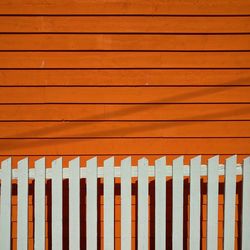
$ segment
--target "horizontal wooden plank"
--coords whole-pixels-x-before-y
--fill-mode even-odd
[[[133,70],[124,69],[116,70],[70,70],[48,70],[44,69],[40,70],[9,70],[0,69],[0,85],[5,86],[34,86],[32,85],[52,86],[56,85],[71,86],[75,85],[82,86],[94,85],[99,86],[134,85],[148,86],[153,85],[234,85],[250,85],[250,70],[223,70],[219,69],[215,70],[186,70],[170,69],[166,70],[162,69],[140,70],[133,69]]]
[[[115,221],[114,226],[115,234],[115,238],[120,238],[121,236],[121,226],[119,221]],[[219,238],[223,237],[224,230],[223,229],[223,222],[219,220],[218,225],[218,236]],[[12,234],[12,238],[16,239],[17,235],[17,222],[12,222],[12,227],[13,229]],[[136,223],[138,222],[132,221],[131,226],[132,231],[131,233],[132,238],[136,238]],[[29,222],[28,224],[29,234],[29,239],[33,239],[33,226],[34,228],[33,222]],[[203,238],[207,236],[206,229],[206,222],[204,221],[203,220],[201,224],[202,228],[202,238]],[[100,237],[104,237],[104,222],[99,222],[101,226],[100,227],[101,229],[98,235]],[[239,234],[239,229],[237,225],[238,224],[235,224],[235,228],[236,234],[235,232],[235,237],[238,238]],[[155,234],[154,230],[149,230],[149,237],[153,237],[156,235]],[[46,238],[49,237],[48,232],[49,228],[49,224],[50,223],[46,224]],[[171,224],[169,221],[166,223],[167,229],[171,228]],[[68,228],[68,224],[69,223],[65,222],[64,223],[65,228]],[[187,226],[187,237],[189,237],[189,230]],[[167,236],[171,235],[168,229],[167,231]],[[188,226],[189,222],[190,221],[185,221]],[[154,223],[152,222],[151,226]],[[84,236],[85,235],[81,236],[84,237]]]
[[[126,138],[112,139],[106,138],[108,139],[0,139],[0,146],[1,150],[0,155],[77,155],[86,154],[90,155],[111,154],[189,154],[250,154],[250,138],[201,138],[191,138],[187,139],[179,138],[162,138],[158,139],[154,138]]]
[[[243,103],[250,102],[250,86],[229,86],[225,87],[106,87],[102,88],[98,87],[30,87],[0,87],[0,103],[4,104],[11,103],[150,103],[219,103]]]
[[[118,202],[117,201],[116,197],[120,195],[116,192],[115,195],[115,202],[116,200],[115,207],[115,216],[114,220],[118,222],[121,221],[121,205],[116,203]],[[132,199],[131,214],[131,220],[135,222],[137,218],[136,199]],[[30,222],[34,221],[34,209],[33,205],[29,205],[28,208],[28,221]],[[218,215],[218,221],[223,221],[224,217],[224,213],[223,204],[219,204]],[[13,204],[12,209],[12,218],[11,218],[13,222],[17,222],[17,206]],[[201,206],[202,216],[202,221],[206,221],[207,215],[207,205],[203,205]],[[236,222],[239,222],[240,212],[240,206],[236,205],[235,208],[235,213],[236,219],[235,217]],[[185,206],[183,211],[186,211],[187,215],[186,220],[189,221],[190,217],[190,215],[189,210],[190,210],[189,206]],[[103,222],[104,220],[104,210],[100,208],[100,215],[99,219]],[[149,219],[150,221],[154,221],[154,215],[153,215],[149,213]],[[172,208],[170,204],[166,207],[167,211],[171,211]],[[65,217],[68,216],[68,211],[67,210],[63,211]],[[100,199],[100,204],[102,208],[103,205],[103,199]],[[166,218],[168,222],[172,220],[170,216]],[[132,188],[132,192],[136,192],[136,188]],[[167,191],[167,195],[169,191],[169,195],[170,194],[172,190],[170,189],[168,190]],[[64,194],[64,198],[68,200],[68,196]],[[46,212],[46,223],[48,220],[48,215]],[[84,198],[80,201],[84,204]],[[85,219],[84,217],[84,221],[86,221]],[[101,189],[100,192],[102,192]]]
[[[197,122],[192,121],[188,122],[34,122],[19,122],[18,124],[14,122],[0,122],[0,138],[94,138],[117,137],[250,137],[250,122],[229,121],[221,122]]]
[[[9,32],[22,33],[26,32],[37,33],[41,32],[52,33],[72,32],[87,33],[248,33],[250,30],[250,17],[246,16],[239,16],[235,17],[229,16],[212,16],[208,17],[200,16],[180,16],[176,17],[170,16],[155,16],[150,16],[0,16],[0,32]]]
[[[139,104],[135,105],[131,104],[127,105],[111,104],[101,104],[97,105],[85,104],[37,104],[33,105],[0,105],[0,121],[69,121],[100,121],[104,120],[115,121],[131,121],[129,120],[138,121],[142,120],[149,121],[188,120],[192,121],[207,120],[250,120],[250,104],[145,104]]]
[[[250,6],[248,1],[241,0],[237,1],[231,0],[224,0],[218,1],[214,0],[208,1],[194,1],[170,0],[167,2],[158,0],[156,1],[148,1],[142,0],[138,1],[124,0],[115,1],[111,0],[99,1],[90,1],[84,2],[76,0],[72,1],[67,0],[63,0],[59,2],[55,0],[44,1],[26,0],[20,0],[16,1],[12,0],[2,0],[0,6],[0,14],[74,14],[133,14],[151,14],[158,15],[156,14],[183,15],[217,15],[223,15],[225,14],[230,15],[249,14],[249,8]]]
[[[250,52],[171,52],[0,52],[0,68],[79,68],[250,68]]]
[[[174,50],[183,50],[187,51],[192,50],[210,50],[214,51],[221,50],[250,50],[250,35],[190,35],[136,35],[132,34],[128,35],[120,34],[118,35],[106,34],[29,34],[2,34],[0,37],[0,49],[3,50],[71,50],[69,51],[78,50],[140,50]]]

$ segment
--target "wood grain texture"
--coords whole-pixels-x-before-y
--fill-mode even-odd
[[[105,1],[95,1],[95,0],[84,2],[77,0],[72,1],[64,0],[59,2],[55,0],[43,1],[27,0],[23,1],[21,0],[15,1],[11,0],[2,0],[0,7],[0,14],[71,14],[126,14],[131,15],[136,14],[150,14],[180,15],[230,15],[249,14],[249,8],[250,6],[248,1],[241,0],[237,1],[231,0],[221,0],[220,2],[213,0],[208,2],[204,1],[195,1],[171,0],[167,2],[158,0],[156,1],[150,1],[141,0],[136,2],[129,0],[124,1],[124,0],[115,1],[111,0]]]
[[[221,154],[223,160],[230,154],[239,154],[239,162],[250,153],[249,125],[250,117],[250,53],[250,3],[244,0],[198,1],[171,0],[167,1],[93,0],[85,2],[78,0],[42,0],[38,2],[34,0],[2,0],[0,6],[0,159],[5,159],[9,155],[13,155],[13,168],[24,155],[30,155],[30,165],[42,155],[47,155],[46,164],[50,165],[59,155],[64,156],[62,164],[64,168],[76,156],[81,155],[80,165],[84,165],[93,156],[99,155],[98,165],[112,155],[116,155],[115,164],[119,163],[125,156],[132,155],[132,165],[136,165],[139,157],[148,156],[151,165],[158,156],[169,154],[168,162],[185,153],[185,165],[195,154],[204,154],[203,165],[213,154]],[[103,195],[100,199],[100,231],[98,236],[94,218],[88,226],[88,231],[92,236],[92,240],[87,243],[93,249],[97,248],[97,243],[104,246],[104,214]],[[115,248],[121,244],[120,206],[121,200],[116,194],[114,198],[115,207],[114,240]],[[132,191],[132,211],[131,240],[132,250],[136,245],[136,198]],[[218,243],[219,249],[223,249],[223,195],[219,194],[219,236]],[[17,201],[13,196],[12,245],[16,249],[17,225]],[[206,247],[206,220],[207,208],[205,204],[201,208],[201,246]],[[29,195],[29,246],[34,245],[32,198]],[[240,196],[236,194],[236,213],[235,244],[239,243],[239,222]],[[171,217],[167,216],[166,230],[167,232],[166,247],[170,248]],[[97,213],[96,198],[88,209],[89,215]],[[99,191],[92,168],[93,187],[94,198]],[[149,245],[154,241],[154,230],[149,230]],[[202,193],[201,202],[207,204],[207,196]],[[48,227],[46,232],[46,248],[49,248]],[[149,212],[149,223],[154,221],[154,214]],[[170,212],[170,198],[166,202],[166,210]],[[183,235],[188,240],[190,233],[188,229]],[[183,221],[188,225],[190,218],[189,214]],[[186,207],[188,200],[184,199],[185,208],[189,211]],[[84,242],[85,232],[80,238]]]
[[[250,69],[215,69],[149,69],[102,69],[84,69],[86,70],[78,69],[73,70],[65,69],[32,69],[28,70],[18,69],[14,70],[8,69],[0,69],[0,86],[59,86],[117,86],[156,86],[192,85],[196,86],[203,85],[221,85],[225,86],[230,85],[250,85]]]
[[[229,121],[233,120],[250,121],[250,104],[215,104],[210,104],[126,104],[66,104],[26,104],[18,105],[4,104],[0,105],[0,120],[3,121],[101,121],[105,120],[112,121],[154,121],[192,120],[196,121],[205,120],[203,121],[210,120],[217,121],[224,120]]]
[[[250,122],[248,121],[241,122],[237,121],[209,122],[192,121],[186,122],[181,121],[171,122],[164,122],[161,121],[157,122],[19,122],[18,125],[14,122],[0,122],[0,138],[94,138],[117,137],[182,137],[186,138],[191,137],[250,137]]]
[[[0,52],[0,68],[56,68],[191,68],[250,68],[250,52],[190,52]]]
[[[76,87],[72,88],[58,87],[31,87],[27,88],[23,87],[0,87],[0,103],[61,103],[131,103],[150,103],[148,104],[157,103],[245,103],[250,102],[250,94],[249,96],[250,87],[229,86],[231,87],[152,87],[148,88],[142,87],[122,87],[124,88],[116,87],[108,87],[104,88],[92,87]]]
[[[179,1],[173,0],[166,2],[158,0],[149,2],[144,0],[137,1],[135,2],[130,0],[128,1],[121,0],[117,1],[107,0],[109,1],[98,1],[98,5],[96,1],[82,2],[78,0],[71,1],[65,0],[59,2],[55,0],[43,1],[28,0],[22,1],[5,0],[1,2],[0,14],[78,14],[132,14],[151,14],[158,15],[156,14],[177,15],[214,15],[230,15],[249,14],[249,2],[242,0],[236,2],[233,0],[223,0],[219,2],[214,0],[208,2],[204,1],[199,2],[178,0]]]
[[[229,16],[212,16],[208,17],[204,16],[176,16],[156,16],[152,15],[150,16],[0,16],[0,32],[15,33],[42,33],[40,32],[53,33],[71,32],[80,33],[248,33],[250,29],[250,17],[246,16],[239,16],[235,17]]]
[[[25,139],[1,139],[0,141],[1,155],[80,155],[85,154],[89,155],[112,154],[124,154],[128,155],[133,154],[183,154],[184,151],[187,154],[250,154],[250,138],[212,138],[208,139],[200,138],[188,138],[184,140],[181,138],[163,138],[159,139],[153,138],[127,138],[111,139],[107,138],[105,139]]]
[[[138,51],[145,50],[169,50],[174,51],[179,50],[183,50],[187,51],[192,50],[209,50],[213,51],[228,50],[250,50],[250,35],[246,34],[242,35],[233,35],[229,34],[217,35],[172,35],[130,34],[131,35],[123,34],[2,34],[0,37],[0,50],[7,50],[52,50],[56,51],[64,50],[68,50],[72,51],[77,50],[109,50],[113,51],[118,50]]]

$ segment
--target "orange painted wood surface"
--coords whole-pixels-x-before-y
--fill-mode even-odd
[[[172,0],[167,2],[159,0],[150,2],[143,0],[138,1],[124,0],[115,1],[111,0],[99,1],[93,0],[85,2],[77,0],[72,1],[68,0],[63,0],[59,2],[57,0],[41,1],[38,2],[34,0],[20,0],[16,1],[12,0],[2,0],[0,6],[1,14],[55,14],[53,15],[67,14],[71,15],[78,14],[101,14],[105,15],[110,14],[117,14],[124,15],[122,14],[132,15],[136,14],[161,15],[244,15],[249,14],[249,2],[244,0],[235,1],[233,0],[223,0],[219,2],[215,0],[209,1],[198,1],[200,2],[177,0]]]
[[[92,52],[87,52],[0,52],[0,68],[32,68],[36,69],[41,68],[68,68],[113,68],[117,69],[124,68],[171,68],[184,68],[188,69],[199,68],[239,68],[237,69],[246,68],[250,68],[250,52]]]
[[[27,51],[34,50],[54,51],[69,50],[69,51],[80,50],[117,51],[142,51],[146,50],[153,51],[161,50],[176,51],[187,51],[194,50],[198,51],[207,50],[211,51],[230,50],[236,51],[241,50],[250,50],[250,35],[246,34],[232,35],[233,34],[215,35],[196,35],[164,34],[159,35],[145,34],[2,34],[0,37],[0,50],[23,50]]]
[[[151,165],[160,156],[168,154],[168,164],[179,155],[185,155],[185,165],[194,155],[203,154],[203,164],[213,155],[221,154],[221,164],[230,154],[238,154],[239,162],[250,153],[250,41],[250,3],[244,0],[196,1],[170,0],[166,2],[161,0],[151,1],[140,0],[135,2],[130,0],[108,1],[52,0],[45,1],[25,0],[2,0],[0,7],[0,160],[13,155],[13,168],[16,168],[16,162],[26,156],[30,156],[31,167],[34,161],[43,155],[47,155],[47,168],[57,156],[64,156],[63,167],[67,166],[69,160],[80,154],[82,166],[93,156],[98,155],[100,166],[107,157],[116,155],[116,165],[126,156],[131,155],[134,166],[142,155],[148,157]],[[241,179],[237,185],[235,249],[240,249],[241,201],[240,191]],[[206,180],[202,179],[202,234],[201,247],[205,250],[206,240]],[[219,190],[219,249],[223,249],[223,178]],[[116,222],[115,241],[115,249],[119,249],[120,239],[120,197],[118,192],[115,199],[115,218]],[[30,182],[29,201],[29,249],[33,249],[33,186]],[[99,184],[100,218],[98,240],[99,248],[103,250],[103,187]],[[150,245],[152,250],[154,243],[153,216],[154,184],[152,179],[150,183]],[[188,229],[188,183],[185,183],[184,247],[188,245],[189,236]],[[134,250],[136,244],[136,182],[133,182],[133,237],[132,242]],[[47,250],[51,242],[51,232],[49,231],[51,186],[47,183]],[[12,199],[13,209],[13,249],[16,249],[16,194],[16,184],[12,183],[15,187]],[[167,219],[167,247],[171,249],[171,215]],[[66,249],[68,242],[68,231],[67,216],[65,216],[63,240]],[[85,228],[86,217],[82,222],[81,247],[86,249]],[[64,183],[65,193],[64,202],[64,215],[67,215],[67,183]],[[171,196],[171,183],[168,179],[167,192]],[[171,203],[168,203],[168,215],[171,214]]]
[[[24,69],[0,69],[0,86],[70,86],[149,86],[195,86],[220,85],[225,86],[236,85],[250,85],[250,69],[83,69]]]
[[[181,103],[171,104],[129,104],[4,104],[0,105],[0,121],[49,121],[47,122],[56,121],[143,121],[181,121],[185,120],[190,121],[219,121],[226,120],[230,126],[230,121],[250,121],[250,104],[241,103],[231,104],[217,104],[213,103],[207,104],[202,104],[198,103],[192,104]]]
[[[122,104],[137,103],[151,104],[168,103],[246,103],[250,102],[250,95],[249,97],[250,86],[225,86],[221,87],[106,87],[102,88],[98,87],[73,87],[69,88],[65,87],[0,87],[0,103],[5,104],[14,103],[12,104],[25,103],[72,103],[118,103]]]

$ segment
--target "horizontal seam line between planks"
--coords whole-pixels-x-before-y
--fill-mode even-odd
[[[60,71],[58,70],[62,71],[66,70],[71,71],[82,71],[86,70],[91,71],[98,71],[96,70],[105,71],[117,71],[124,70],[128,71],[141,70],[145,71],[145,70],[149,71],[150,70],[163,71],[179,70],[196,70],[203,71],[210,70],[208,71],[214,70],[218,71],[223,70],[233,71],[244,70],[250,70],[250,66],[249,68],[145,68],[136,67],[132,68],[0,68],[1,71],[9,71],[13,70],[24,71]]]
[[[214,69],[221,70],[236,70],[234,69],[243,70],[250,70],[250,67],[240,67],[238,68],[234,67],[228,68],[230,67],[225,68],[217,67],[218,68],[210,67],[211,68],[206,67],[202,68],[192,67],[187,67],[183,68],[177,67],[170,67],[166,68],[162,67],[163,68],[143,67],[145,68],[139,67],[130,67],[126,68],[122,67],[118,68],[119,67],[113,68],[111,67],[107,68],[103,67],[103,68],[98,67],[88,68],[78,67],[80,68],[71,67],[73,68],[67,67],[60,67],[62,68],[55,67],[49,68],[45,68],[29,67],[21,67],[17,68],[14,67],[10,68],[0,68],[0,70],[33,70],[59,70],[57,69],[66,70],[110,70],[156,70],[154,69],[163,70],[201,70],[205,69],[210,70],[216,70]]]
[[[135,102],[124,103],[115,102],[111,103],[99,102],[101,103],[93,102],[84,102],[86,103],[80,102],[75,103],[69,102],[44,102],[38,103],[33,102],[27,103],[23,102],[17,103],[0,103],[1,107],[3,105],[23,105],[42,104],[66,104],[73,104],[78,105],[76,104],[100,105],[98,104],[107,105],[128,105],[126,104],[135,105],[141,105],[139,104],[148,105],[155,105],[174,104],[181,104],[179,105],[188,104],[250,104],[250,102],[225,102],[221,101],[223,102],[161,102],[157,103],[143,102],[139,102],[135,103]]]
[[[0,140],[38,140],[36,139],[43,140],[55,140],[53,139],[60,140],[72,140],[72,139],[76,140],[80,139],[82,140],[87,139],[85,140],[92,139],[104,140],[108,139],[113,140],[118,140],[122,139],[127,140],[135,139],[139,140],[148,139],[179,139],[177,140],[182,139],[214,139],[250,139],[250,136],[248,136],[244,137],[244,136],[235,137],[230,136],[226,137],[217,136],[205,137],[193,137],[195,136],[187,137],[166,137],[160,136],[156,137],[140,136],[142,137],[134,136],[136,137],[127,136],[123,136],[109,137],[111,136],[103,137],[78,137],[74,137],[70,136],[72,137],[19,137],[15,138],[11,137],[0,137]]]
[[[40,122],[47,123],[54,123],[59,122],[64,123],[77,123],[81,122],[90,123],[88,122],[95,123],[143,123],[163,123],[161,122],[168,123],[174,123],[172,122],[180,123],[184,122],[197,123],[211,123],[230,122],[238,122],[242,123],[250,121],[250,119],[242,120],[233,119],[231,120],[226,119],[224,120],[212,120],[214,119],[206,120],[158,120],[144,120],[146,119],[138,120],[76,120],[61,119],[53,120],[27,120],[22,120],[18,119],[20,120],[0,120],[0,123],[42,123]]]
[[[240,50],[235,49],[231,50],[213,50],[215,49],[207,50],[187,50],[189,49],[183,50],[175,50],[177,49],[169,50],[143,50],[139,50],[137,49],[133,50],[129,49],[121,50],[105,50],[107,49],[99,50],[92,49],[84,50],[73,49],[71,50],[53,50],[55,49],[47,50],[31,50],[27,49],[23,50],[1,50],[0,48],[0,53],[2,52],[7,53],[5,52],[13,53],[17,52],[30,53],[36,52],[53,53],[70,53],[74,52],[91,53],[97,52],[101,53],[108,53],[112,52],[121,53],[133,52],[140,53],[144,53],[148,52],[153,53],[165,52],[172,53],[198,53],[203,52],[216,53],[220,52],[221,53],[241,53],[239,52],[243,53],[245,52],[249,54],[250,50],[246,50],[238,49]]]
[[[188,85],[182,84],[155,84],[157,85],[151,84],[147,85],[143,84],[133,84],[135,85],[129,84],[125,84],[119,85],[115,84],[111,85],[83,85],[71,84],[73,85],[67,84],[46,84],[48,85],[40,84],[33,84],[25,85],[27,84],[6,85],[8,84],[2,85],[0,83],[0,88],[52,88],[132,88],[130,89],[137,88],[174,88],[178,87],[185,88],[213,88],[211,87],[218,88],[224,87],[226,88],[237,87],[241,88],[248,87],[250,86],[250,81],[249,84],[241,83],[243,84],[200,84],[186,84]]]
[[[53,106],[66,105],[87,106],[91,105],[96,106],[101,106],[105,105],[110,106],[116,105],[123,106],[129,106],[134,105],[138,106],[151,105],[159,106],[160,105],[169,105],[173,106],[178,105],[191,105],[193,106],[194,104],[203,105],[212,105],[216,104],[221,105],[232,105],[230,104],[237,105],[246,105],[250,104],[250,103],[245,103],[239,102],[237,103],[0,103],[1,106],[14,106],[18,105],[23,106],[41,106],[39,105],[46,106],[46,105]]]
[[[74,35],[81,34],[90,34],[88,35],[94,34],[98,34],[103,35],[107,34],[112,35],[158,35],[249,35],[250,33],[250,32],[137,32],[139,31],[131,32],[106,32],[102,31],[98,32],[72,32],[58,32],[54,31],[48,32],[21,32],[23,31],[15,32],[4,32],[4,31],[0,33],[2,35],[7,34],[11,35],[11,34],[15,35],[20,34],[28,34],[32,35],[39,34],[62,34],[60,35],[67,34],[72,34],[70,35],[76,34]]]
[[[136,33],[137,32],[129,33],[126,32],[122,33],[118,33],[114,32],[108,33],[104,32],[106,33],[101,33],[96,35],[101,35],[107,36],[109,35],[118,36],[159,36],[157,35],[166,36],[213,36],[229,36],[227,35],[233,36],[231,35],[240,36],[248,36],[250,35],[250,31],[249,33],[245,33],[245,31],[243,34],[237,33],[231,32],[233,33],[218,33],[220,34],[214,33],[181,33],[183,32],[176,33],[170,34],[172,33],[163,33],[159,32],[159,34],[155,33],[145,33],[145,34],[140,32]],[[28,32],[18,33],[12,32],[8,33],[4,32],[2,32],[1,31],[0,36],[9,35],[17,36],[30,35],[38,36],[42,35],[46,35],[46,32]],[[62,34],[58,33],[59,32],[53,33],[49,32],[48,36],[49,35],[55,35],[55,36],[59,35],[63,35],[67,36],[68,35],[73,35],[70,33],[75,33],[75,32],[62,32]],[[77,35],[82,36],[80,35],[85,35],[87,34],[83,33],[76,32],[76,36]],[[95,35],[97,34],[93,34],[92,32],[88,35]]]
[[[144,16],[153,17],[222,17],[220,18],[227,17],[249,17],[250,13],[248,14],[131,14],[113,14],[109,13],[105,14],[13,14],[5,14],[1,13],[0,16],[16,16],[21,17],[19,16],[26,17],[34,17],[38,16],[40,17],[44,16],[57,17],[75,17],[73,16],[80,17],[78,16],[87,17],[91,17],[89,16],[98,17],[108,17],[106,16],[113,17],[146,17]]]

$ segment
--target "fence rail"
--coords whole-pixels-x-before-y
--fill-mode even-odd
[[[80,249],[80,178],[86,178],[86,249],[94,250],[98,248],[97,240],[98,236],[97,223],[98,212],[97,207],[97,197],[98,193],[97,182],[98,178],[103,178],[104,182],[104,249],[110,250],[114,249],[114,239],[115,235],[114,224],[114,200],[115,196],[114,187],[114,178],[120,178],[121,184],[121,250],[131,250],[132,225],[131,218],[131,178],[136,177],[138,181],[137,246],[139,250],[149,249],[149,220],[148,215],[149,177],[155,177],[155,250],[166,249],[166,177],[170,177],[172,181],[172,249],[177,250],[183,249],[183,212],[184,176],[190,177],[190,198],[189,249],[196,250],[200,249],[201,195],[201,176],[207,176],[207,249],[218,249],[218,206],[219,176],[225,176],[224,211],[224,249],[234,249],[235,242],[235,222],[236,176],[241,174],[243,178],[242,187],[242,211],[241,246],[242,250],[250,249],[250,215],[249,211],[250,203],[250,157],[244,159],[243,165],[237,163],[237,156],[232,156],[226,159],[225,164],[219,164],[219,156],[210,158],[207,165],[201,165],[201,155],[190,160],[190,165],[183,165],[184,158],[180,157],[174,160],[172,165],[167,165],[165,156],[156,160],[153,166],[149,165],[148,161],[145,157],[138,161],[138,166],[132,166],[130,157],[122,160],[120,166],[114,166],[114,157],[105,160],[102,167],[98,166],[96,157],[88,160],[85,167],[80,167],[80,157],[70,160],[68,168],[62,168],[62,157],[54,160],[51,168],[46,168],[45,157],[35,161],[35,168],[29,168],[28,158],[18,161],[18,169],[12,169],[11,157],[2,162],[0,173],[1,186],[0,207],[0,250],[11,250],[11,212],[12,180],[17,179],[18,198],[17,241],[18,249],[28,249],[28,185],[30,179],[34,179],[35,186],[34,209],[34,246],[36,250],[45,249],[45,201],[46,195],[45,190],[46,180],[51,179],[52,185],[52,249],[63,249],[62,235],[63,221],[63,179],[69,179],[69,249],[75,250]]]

